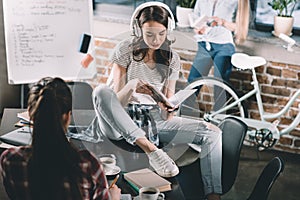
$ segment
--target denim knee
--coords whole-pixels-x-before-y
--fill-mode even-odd
[[[113,90],[111,88],[104,84],[101,84],[97,86],[93,91],[93,98],[94,104],[98,101],[105,102],[109,102],[111,100],[111,96],[114,95],[115,95]]]

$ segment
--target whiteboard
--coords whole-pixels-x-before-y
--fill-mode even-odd
[[[80,62],[86,55],[79,52],[80,40],[83,33],[92,35],[92,22],[93,12],[91,0],[3,0],[4,27],[6,47],[8,79],[9,84],[22,84],[35,82],[42,78],[47,76],[56,77],[60,77],[66,80],[75,80],[92,78],[96,73],[94,60],[87,68],[83,68]],[[90,41],[89,52],[93,56],[94,43]]]

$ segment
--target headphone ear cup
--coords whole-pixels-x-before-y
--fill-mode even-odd
[[[172,32],[168,33],[167,38],[171,43],[171,44],[175,42],[176,40],[176,38],[173,32],[171,31]]]
[[[136,19],[135,18],[133,25],[133,32],[134,36],[138,37],[138,38],[142,36],[141,30],[138,24],[138,20]]]
[[[170,34],[172,31],[172,20],[169,16],[168,19],[168,27],[167,34]]]

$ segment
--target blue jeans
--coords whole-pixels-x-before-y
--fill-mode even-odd
[[[222,148],[222,143],[221,130],[214,125],[200,120],[196,120],[179,117],[173,117],[173,119],[166,121],[161,118],[159,110],[156,106],[150,112],[156,122],[159,139],[160,142],[170,145],[178,143],[192,143],[201,147],[201,160],[200,164],[203,182],[205,186],[204,189],[206,194],[213,193],[222,193],[221,180]],[[114,140],[125,139],[129,144],[134,144],[137,138],[145,137],[145,132],[135,124],[120,103],[116,95],[112,89],[105,85],[100,85],[93,90],[93,101],[101,132],[107,137]]]
[[[196,55],[192,66],[190,72],[188,79],[188,82],[192,82],[195,79],[203,76],[207,76],[212,66],[214,66],[214,76],[220,78],[221,78],[226,81],[229,81],[230,75],[232,70],[231,57],[234,52],[235,54],[235,49],[234,45],[230,43],[225,44],[221,44],[211,43],[210,42],[211,48],[209,52],[206,48],[206,42],[198,42],[198,50]]]

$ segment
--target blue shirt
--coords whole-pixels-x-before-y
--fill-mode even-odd
[[[214,0],[197,0],[194,10],[194,14],[198,16],[202,16],[205,15],[210,17],[211,16],[216,16],[225,20],[229,22],[235,22],[236,14],[238,6],[238,0],[215,0],[217,1],[215,7],[214,6]],[[221,44],[230,43],[234,44],[232,32],[226,28],[222,26],[214,26],[210,31],[205,34],[199,35],[201,34],[196,34],[195,37],[198,42],[202,41],[206,41]]]

